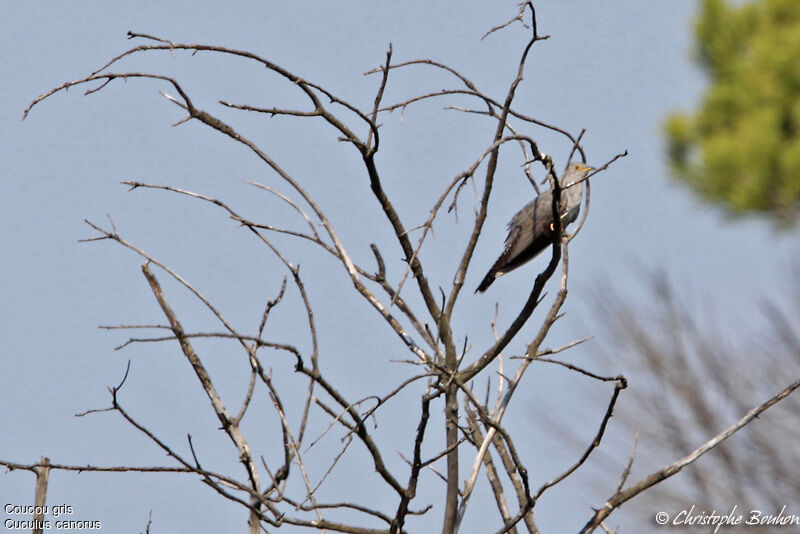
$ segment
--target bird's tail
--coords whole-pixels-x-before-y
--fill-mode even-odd
[[[486,275],[481,282],[474,293],[483,293],[493,283],[496,278],[495,268],[492,268]]]

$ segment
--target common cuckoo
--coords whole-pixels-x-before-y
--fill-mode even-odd
[[[548,189],[515,214],[508,224],[508,234],[503,252],[480,283],[475,293],[483,292],[499,277],[530,261],[553,242],[554,233],[552,201],[552,189]],[[593,168],[579,163],[572,163],[559,182],[561,186],[560,209],[562,230],[576,219],[580,210],[585,178]]]

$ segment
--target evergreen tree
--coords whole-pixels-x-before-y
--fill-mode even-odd
[[[800,0],[758,0],[736,7],[723,0],[703,0],[701,12],[695,28],[697,52],[696,60],[709,77],[710,85],[700,108],[694,115],[673,114],[665,124],[671,168],[674,176],[713,202],[721,204],[732,213],[764,212],[783,224],[794,224],[800,203],[800,45]]]

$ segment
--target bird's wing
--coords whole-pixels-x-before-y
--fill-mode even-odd
[[[515,214],[508,224],[508,234],[503,252],[495,262],[478,287],[476,292],[484,292],[496,278],[516,268],[530,260],[538,254],[552,242],[552,191],[546,191]]]
[[[508,224],[509,233],[506,239],[505,249],[501,257],[502,261],[498,261],[498,272],[502,273],[512,269],[533,258],[550,240],[552,216],[552,195],[551,191],[547,191],[518,211]]]
[[[537,226],[545,222],[548,224],[552,219],[552,190],[550,189],[541,194],[535,199],[526,205],[512,217],[507,226],[510,233],[515,227],[522,226],[526,221],[530,221],[533,225]],[[506,241],[511,237],[511,232]]]

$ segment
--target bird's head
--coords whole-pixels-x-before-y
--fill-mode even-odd
[[[573,162],[568,167],[564,176],[561,181],[563,187],[567,187],[576,183],[584,179],[590,171],[594,170],[594,168],[586,164]]]

